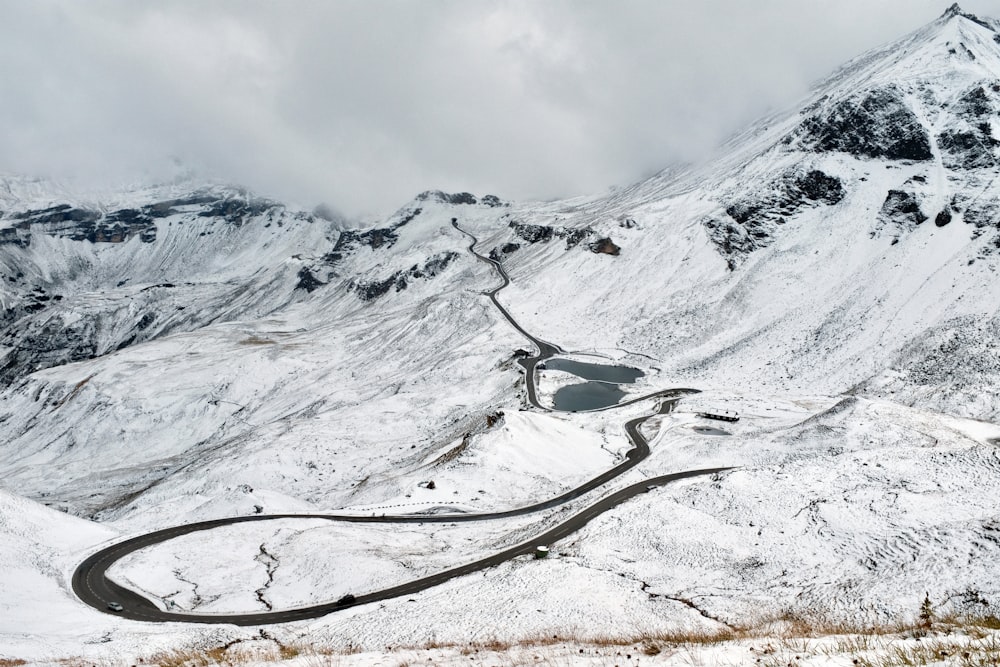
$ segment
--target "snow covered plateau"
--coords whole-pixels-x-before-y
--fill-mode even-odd
[[[0,660],[54,664],[67,659],[128,664],[163,651],[269,638],[353,651],[556,635],[581,638],[744,626],[762,619],[805,617],[875,623],[915,617],[926,595],[937,613],[1000,613],[1000,22],[951,9],[919,31],[856,58],[819,84],[798,109],[765,119],[732,139],[705,165],[670,171],[600,196],[541,203],[511,203],[495,196],[425,191],[386,220],[359,222],[289,207],[235,187],[186,181],[88,197],[46,181],[16,176],[0,178]],[[531,505],[562,494],[624,461],[632,446],[623,423],[655,411],[654,399],[590,413],[540,409],[529,402],[520,360],[533,346],[484,295],[501,277],[471,253],[463,229],[478,238],[477,251],[500,262],[512,281],[496,295],[518,325],[579,361],[637,368],[645,375],[621,388],[626,400],[678,386],[700,390],[641,426],[652,453],[618,478],[562,505],[521,516],[463,523],[355,524],[296,517],[240,524],[170,539],[117,561],[108,576],[166,610],[219,614],[291,609],[384,589],[524,543],[616,490],[667,473],[722,466],[732,469],[655,488],[594,517],[539,561],[525,555],[412,595],[354,606],[317,619],[266,626],[140,622],[83,604],[70,585],[77,565],[100,548],[162,528],[217,518],[270,514],[432,515],[494,512]],[[542,408],[579,377],[547,367],[534,372]],[[700,412],[739,412],[736,424],[705,420]]]

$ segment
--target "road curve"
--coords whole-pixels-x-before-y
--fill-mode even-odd
[[[501,278],[501,284],[491,290],[483,292],[511,325],[534,345],[538,351],[536,355],[517,360],[524,369],[526,376],[525,385],[528,402],[537,409],[551,411],[548,407],[541,405],[538,400],[534,378],[537,364],[557,354],[564,353],[563,349],[556,345],[535,337],[521,326],[498,300],[497,296],[498,292],[510,284],[510,277],[500,262],[489,257],[479,254],[475,249],[478,239],[458,225],[457,219],[452,218],[452,226],[471,240],[468,250],[477,259],[490,265],[498,274]]]
[[[653,398],[661,398],[658,409],[649,415],[633,419],[623,424],[632,446],[621,463],[575,488],[539,503],[499,512],[424,515],[418,514],[367,516],[335,514],[274,514],[223,518],[168,528],[124,540],[94,553],[78,566],[72,577],[72,589],[79,599],[98,610],[139,621],[232,624],[246,626],[273,624],[311,619],[356,606],[417,593],[455,578],[495,566],[513,558],[533,552],[536,545],[551,544],[577,531],[597,516],[631,498],[674,481],[724,472],[728,467],[707,468],[662,475],[633,484],[604,497],[550,529],[528,541],[476,561],[402,584],[339,601],[286,610],[251,613],[200,614],[162,610],[140,594],[119,585],[107,577],[107,571],[115,563],[131,553],[185,535],[234,524],[285,519],[315,519],[353,523],[453,523],[492,520],[526,515],[555,507],[577,498],[620,476],[650,455],[649,443],[640,431],[641,425],[653,416],[671,411],[681,396],[698,391],[693,389],[672,389],[655,392],[612,407],[618,407]],[[528,400],[537,409],[550,410],[538,404],[534,379],[536,363],[564,351],[557,346],[535,337],[522,328],[498,301],[495,295],[511,281],[500,263],[475,252],[476,238],[453,222],[454,227],[471,239],[470,253],[493,267],[502,279],[501,285],[485,293],[513,327],[537,347],[538,355],[519,360],[524,369]],[[111,612],[106,606],[113,601],[122,605],[122,612]]]

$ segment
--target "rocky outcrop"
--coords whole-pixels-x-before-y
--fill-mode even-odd
[[[982,85],[974,87],[961,96],[952,109],[957,124],[942,131],[937,137],[937,142],[942,154],[943,164],[952,169],[978,169],[995,167],[998,162],[995,150],[1000,143],[992,135],[992,119],[996,116],[998,106],[994,101],[994,96],[1000,88],[1000,84],[994,84],[989,91]]]
[[[136,236],[143,242],[150,243],[156,240],[156,225],[151,217],[139,210],[124,209],[104,215],[98,211],[72,207],[66,203],[45,209],[25,211],[12,216],[14,224],[0,232],[0,241],[26,247],[30,245],[32,235],[38,233],[93,243],[122,243]]]
[[[397,271],[383,280],[365,282],[361,281],[352,282],[351,287],[363,301],[370,301],[383,296],[393,290],[398,292],[406,289],[412,280],[434,277],[440,273],[452,262],[460,256],[457,252],[447,251],[433,256],[426,261],[423,266],[415,265],[406,270]]]
[[[801,149],[819,152],[845,152],[857,157],[896,160],[930,160],[933,156],[928,135],[920,121],[905,103],[899,90],[894,85],[868,91],[827,106],[823,100],[806,111],[807,115],[797,130],[786,139],[786,143],[797,144]]]
[[[389,226],[361,231],[355,230],[345,230],[340,233],[333,248],[322,257],[322,262],[329,266],[334,266],[355,250],[362,247],[367,247],[372,249],[389,248],[398,241],[398,229],[409,223],[422,213],[422,208],[405,209],[398,214],[399,220]]]
[[[288,212],[280,205],[237,188],[208,187],[180,197],[164,197],[169,189],[127,206],[109,207],[65,203],[43,206],[9,206],[0,222],[0,268],[5,285],[5,307],[0,315],[0,384],[6,384],[36,370],[103,355],[162,335],[236,317],[287,301],[291,296],[290,286],[275,272],[271,290],[252,291],[250,283],[269,280],[248,266],[245,285],[227,278],[214,282],[210,273],[197,283],[185,283],[183,298],[165,278],[178,278],[211,266],[199,266],[200,260],[225,256],[232,248],[258,244],[255,236],[228,236],[219,244],[200,239],[219,230],[229,232],[257,220],[257,229],[288,224],[292,219],[311,226],[313,218],[306,213]],[[97,254],[85,246],[92,244],[124,245],[131,243],[147,246],[142,248],[103,249]],[[307,272],[298,274],[302,288],[316,289]],[[160,237],[167,226],[173,228],[170,244],[163,247]],[[64,241],[51,249],[41,247],[45,236]]]
[[[531,224],[513,221],[508,224],[517,237],[531,244],[549,241],[554,238],[559,238],[565,240],[567,249],[572,249],[595,232],[589,228],[578,228],[556,227],[545,225]]]
[[[803,172],[789,171],[775,181],[758,189],[753,189],[742,196],[731,201],[725,208],[726,216],[712,216],[704,220],[709,237],[726,260],[731,270],[739,266],[747,254],[770,244],[779,227],[802,210],[821,205],[834,206],[845,198],[845,191],[840,179],[816,169]]]
[[[491,194],[484,195],[481,199],[477,199],[472,193],[464,192],[451,194],[436,190],[422,192],[417,196],[417,200],[422,201],[434,201],[454,205],[472,205],[481,204],[490,207],[500,207],[509,206],[510,204]]]
[[[283,207],[266,199],[253,198],[239,191],[227,196],[220,196],[207,193],[196,193],[188,197],[161,201],[135,208],[124,208],[107,212],[61,204],[43,209],[34,209],[11,214],[11,225],[0,230],[0,244],[13,244],[23,247],[29,247],[34,233],[92,243],[124,243],[137,236],[142,243],[154,243],[157,237],[157,220],[186,213],[201,218],[210,218],[241,227],[248,218],[265,215]]]
[[[295,286],[295,289],[301,289],[310,293],[314,291],[314,290],[327,284],[316,277],[308,267],[302,267],[297,274],[298,280]]]
[[[509,242],[492,249],[489,254],[489,257],[495,261],[502,261],[506,256],[515,252],[520,249],[521,245],[517,243]]]
[[[878,216],[878,228],[890,225],[906,230],[912,229],[926,221],[928,217],[921,209],[919,201],[914,193],[901,190],[890,190],[882,206]]]
[[[607,237],[598,239],[588,245],[588,249],[592,252],[598,254],[606,254],[614,256],[618,256],[620,253],[620,247],[615,244],[611,239]]]

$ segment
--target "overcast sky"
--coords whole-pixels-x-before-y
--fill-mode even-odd
[[[390,212],[426,188],[494,194],[513,199],[550,198],[600,192],[612,185],[631,183],[676,161],[698,160],[735,130],[764,113],[793,105],[815,82],[845,60],[929,22],[944,12],[949,0],[685,0],[498,0],[324,1],[61,2],[0,0],[0,171],[83,179],[99,184],[165,176],[176,159],[208,175],[246,185],[262,193],[307,206],[324,201],[350,215]],[[1000,17],[1000,0],[968,0],[964,10]]]

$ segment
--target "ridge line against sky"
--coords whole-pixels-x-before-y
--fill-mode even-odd
[[[632,0],[620,3],[572,0],[482,2],[474,0],[291,2],[140,3],[0,0],[0,52],[6,65],[0,87],[0,171],[68,179],[94,186],[170,178],[178,165],[307,207],[323,201],[349,215],[386,214],[425,189],[466,190],[521,200],[596,194],[611,186],[633,183],[673,163],[701,160],[726,137],[767,112],[795,105],[814,83],[847,60],[934,20],[952,3],[939,0],[847,1],[815,4],[792,0],[675,2]],[[964,11],[1000,17],[1000,0],[963,1]]]

